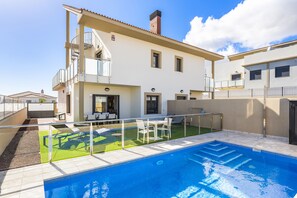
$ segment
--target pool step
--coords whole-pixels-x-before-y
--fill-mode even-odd
[[[223,144],[217,143],[218,144],[211,143],[213,144],[208,144],[204,147],[199,150],[190,157],[189,160],[203,166],[209,166],[210,164],[210,168],[213,168],[215,164],[221,165],[223,166],[219,166],[219,170],[215,170],[226,174],[228,174],[237,169],[250,162],[252,160],[251,159],[244,156],[244,154],[236,152],[236,150],[234,150]]]
[[[206,151],[201,149],[200,151],[199,149],[199,151],[208,155],[209,155],[220,158],[226,156],[227,155],[235,152],[235,150],[231,150],[221,153],[217,152],[217,153]]]
[[[208,146],[204,147],[203,148],[213,151],[219,151],[229,148],[226,146],[219,148],[215,148],[207,147]]]

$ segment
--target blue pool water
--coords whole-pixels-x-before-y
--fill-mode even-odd
[[[250,148],[238,146],[216,141],[180,150],[112,166],[53,180],[46,181],[44,185],[46,197],[64,198],[65,197],[142,197],[254,197],[274,197],[278,198],[285,197],[294,197],[297,192],[297,159],[263,151],[254,151]]]

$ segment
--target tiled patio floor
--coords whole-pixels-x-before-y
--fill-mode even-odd
[[[27,197],[31,198],[38,197],[44,197],[43,181],[49,179],[101,167],[123,162],[172,150],[186,147],[210,141],[217,140],[250,147],[257,149],[269,151],[297,157],[297,146],[289,145],[287,138],[273,137],[264,138],[260,135],[238,132],[223,131],[219,132],[184,138],[142,146],[135,147],[123,150],[113,151],[105,153],[65,160],[56,162],[49,164],[42,164],[1,172],[0,173],[0,197],[16,197],[20,198]]]

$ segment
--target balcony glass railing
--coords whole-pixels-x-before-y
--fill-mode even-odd
[[[100,59],[101,60],[91,59],[86,58],[85,61],[85,74],[90,75],[104,76],[107,77],[111,76],[110,60]]]
[[[237,87],[243,87],[244,85],[244,80],[242,79],[238,80],[231,81],[231,80],[220,81],[216,81],[215,84],[215,88],[220,89],[226,88]]]
[[[53,78],[52,81],[52,86],[53,88],[60,84],[65,83],[65,71],[64,69],[60,69]]]

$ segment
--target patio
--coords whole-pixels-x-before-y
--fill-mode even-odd
[[[297,147],[293,145],[288,145],[288,138],[277,137],[271,136],[264,138],[260,135],[248,133],[227,131],[220,131],[222,132],[211,133],[172,140],[164,142],[161,142],[119,150],[71,159],[63,160],[56,162],[37,165],[0,172],[0,180],[1,186],[0,195],[4,197],[44,197],[43,182],[45,180],[68,175],[119,163],[160,153],[183,148],[211,141],[217,140],[244,146],[251,147],[258,150],[265,150],[291,156],[297,157]]]

